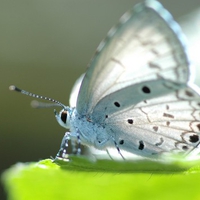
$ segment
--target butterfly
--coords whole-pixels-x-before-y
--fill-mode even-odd
[[[122,151],[148,158],[152,158],[167,152],[188,154],[192,152],[199,153],[200,135],[200,101],[198,89],[193,83],[192,79],[193,75],[191,68],[186,46],[185,38],[179,26],[174,20],[171,15],[158,1],[152,0],[148,0],[138,4],[120,18],[118,24],[111,28],[104,40],[99,44],[93,57],[85,74],[80,77],[73,87],[70,97],[70,107],[50,98],[44,97],[46,99],[54,102],[64,108],[58,114],[55,110],[55,116],[59,124],[70,131],[65,134],[62,141],[61,146],[56,158],[65,158],[67,154],[68,142],[70,140],[74,143],[78,143],[77,151],[80,153],[80,144],[102,150],[114,149],[124,158]],[[11,85],[11,89],[38,98],[42,97],[25,91]]]

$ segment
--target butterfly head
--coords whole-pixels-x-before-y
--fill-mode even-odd
[[[9,87],[10,90],[19,92],[28,96],[41,99],[47,100],[53,102],[53,104],[51,103],[44,103],[36,101],[33,101],[31,105],[35,108],[45,108],[55,106],[60,106],[64,108],[58,113],[54,110],[54,113],[57,120],[59,124],[65,128],[69,128],[70,126],[70,121],[69,121],[71,113],[72,113],[72,109],[67,106],[66,106],[60,102],[54,99],[47,97],[35,94],[21,89],[13,85]]]

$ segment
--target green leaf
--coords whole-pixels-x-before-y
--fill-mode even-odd
[[[165,162],[158,162],[146,160],[132,161],[123,161],[101,160],[93,161],[81,156],[71,156],[69,162],[57,161],[57,164],[52,162],[50,159],[41,161],[37,163],[18,163],[3,173],[2,179],[9,196],[9,200],[31,200],[42,199],[55,200],[67,199],[71,200],[82,199],[93,199],[97,200],[112,199],[118,200],[131,199],[169,199],[200,199],[199,187],[200,173],[200,161],[184,161],[179,159],[167,163]]]

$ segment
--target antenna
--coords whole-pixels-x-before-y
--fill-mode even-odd
[[[60,102],[54,99],[47,97],[35,94],[21,89],[13,85],[11,85],[10,87],[9,85],[9,89],[12,91],[15,91],[28,96],[35,98],[47,100],[52,102],[56,104],[54,104],[53,105],[57,104],[58,105],[62,107],[63,107],[64,110],[68,110],[68,107],[63,104]]]

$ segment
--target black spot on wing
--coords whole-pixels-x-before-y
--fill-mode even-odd
[[[142,89],[143,92],[147,94],[151,93],[151,91],[149,87],[145,86],[143,86]]]
[[[174,116],[170,114],[166,113],[163,113],[163,117],[172,118],[174,118]]]
[[[169,126],[170,124],[169,120],[168,122],[167,120],[166,125]]]
[[[195,95],[193,93],[187,90],[185,90],[185,94],[190,97],[193,97]]]
[[[189,141],[193,143],[195,143],[199,141],[199,136],[194,134],[195,135],[192,135],[188,138],[190,138]]]
[[[153,129],[156,133],[158,130],[158,126],[154,126]]]
[[[121,145],[125,144],[124,143],[124,140],[120,140],[119,143]]]
[[[141,139],[141,141],[139,141],[139,145],[138,148],[139,150],[143,150],[144,148],[144,143]]]
[[[198,124],[196,125],[199,131],[200,131],[200,124]]]
[[[114,104],[116,107],[120,107],[120,103],[118,102],[114,102]]]
[[[162,145],[164,141],[165,140],[161,137],[159,142],[158,142],[154,145],[158,146]]]
[[[188,146],[184,145],[183,147],[182,145],[182,149],[185,151],[189,149]]]
[[[160,65],[159,67],[158,65],[151,62],[149,62],[149,67],[153,69],[160,69]]]
[[[129,124],[133,124],[133,120],[132,119],[128,119],[127,121]]]

